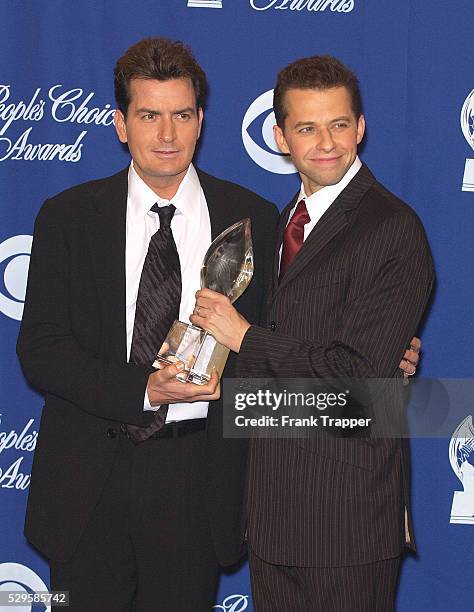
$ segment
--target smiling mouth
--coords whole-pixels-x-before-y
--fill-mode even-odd
[[[323,165],[330,165],[338,162],[340,158],[338,157],[335,157],[331,158],[314,158],[310,160],[312,162],[316,164]]]

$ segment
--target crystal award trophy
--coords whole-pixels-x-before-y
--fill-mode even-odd
[[[253,252],[251,236],[251,220],[246,218],[229,227],[212,242],[204,258],[201,270],[201,288],[208,288],[227,296],[232,303],[244,292],[251,280],[253,273]],[[221,377],[230,350],[217,342],[211,334],[196,326],[179,321],[175,321],[167,335],[153,366],[158,368],[165,363],[170,364],[180,361],[186,366],[177,376],[180,381],[198,384],[206,384],[210,379],[214,366]]]

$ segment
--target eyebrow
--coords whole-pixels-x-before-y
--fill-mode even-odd
[[[159,116],[163,114],[161,111],[143,107],[136,110],[136,114],[140,114],[144,113]],[[174,115],[177,114],[189,113],[195,115],[196,113],[196,109],[192,107],[184,107],[186,108],[174,110],[170,113]]]
[[[318,124],[314,121],[309,120],[307,121],[301,121],[297,122],[294,126],[296,128],[304,126],[314,126]],[[330,120],[329,124],[332,124],[341,121],[345,121],[350,122],[351,120],[352,119],[348,116],[341,116]]]

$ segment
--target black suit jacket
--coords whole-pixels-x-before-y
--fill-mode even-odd
[[[360,170],[319,221],[300,250],[282,281],[278,284],[278,247],[275,254],[273,281],[269,302],[267,327],[252,326],[244,338],[238,360],[238,375],[251,377],[388,378],[401,376],[398,366],[407,344],[416,330],[428,300],[434,277],[431,255],[424,231],[414,212],[377,182],[364,164]],[[251,445],[249,470],[248,535],[250,545],[258,556],[273,563],[298,566],[338,566],[360,564],[398,556],[405,543],[413,543],[412,535],[405,530],[405,510],[409,518],[408,452],[402,439],[346,439],[323,435],[309,439],[291,440],[254,440]],[[295,198],[283,212],[278,233],[280,243]]]
[[[146,426],[152,415],[142,410],[149,369],[126,361],[125,264],[127,174],[125,170],[111,177],[79,185],[45,202],[36,221],[24,314],[18,342],[18,352],[26,378],[46,395],[34,461],[27,511],[25,532],[29,540],[48,557],[55,560],[66,560],[73,552],[108,477],[117,448],[120,423]],[[219,401],[210,403],[207,430],[209,515],[218,560],[224,565],[234,563],[242,550],[242,517],[241,504],[246,464],[246,441],[223,441],[221,405]],[[265,288],[270,278],[270,263],[278,214],[275,207],[246,189],[198,172],[209,210],[213,238],[230,225],[245,217],[251,217],[255,252],[255,277],[238,305],[253,322],[258,322],[262,308]],[[232,372],[233,365],[230,359],[226,373]]]

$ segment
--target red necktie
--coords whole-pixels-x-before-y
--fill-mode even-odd
[[[304,225],[308,223],[310,219],[304,200],[300,200],[293,215],[284,232],[283,243],[280,265],[279,281],[282,280],[293,260],[303,244],[304,240]]]

